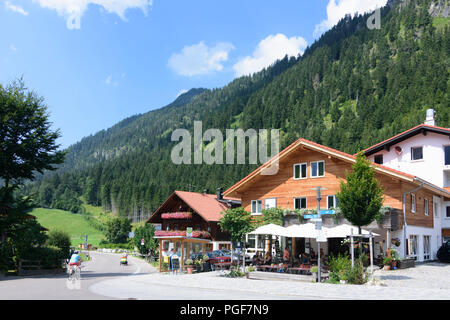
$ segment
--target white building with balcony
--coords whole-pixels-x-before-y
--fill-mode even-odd
[[[417,126],[364,150],[366,157],[373,162],[386,166],[399,171],[413,175],[424,180],[424,183],[432,184],[450,192],[450,129],[436,126],[434,115],[434,110],[430,109],[427,113],[427,117],[425,123]],[[434,223],[433,228],[429,228],[413,226],[406,226],[407,247],[401,249],[406,250],[406,255],[417,257],[419,261],[435,259],[434,255],[427,252],[436,252],[429,247],[439,248],[442,243],[450,240],[450,200],[434,196],[432,206],[434,217]],[[403,195],[414,198],[414,191]]]

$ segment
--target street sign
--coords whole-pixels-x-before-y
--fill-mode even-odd
[[[320,214],[323,215],[328,215],[337,213],[335,211],[335,210],[320,210]],[[313,219],[318,218],[318,215],[316,214],[308,214],[303,216],[305,217],[303,218],[308,219]]]
[[[192,227],[188,227],[187,229],[186,227],[186,237],[192,237],[193,229]]]
[[[320,229],[318,234],[316,238],[316,241],[319,242],[327,242],[327,238],[326,238],[325,234],[322,229]]]

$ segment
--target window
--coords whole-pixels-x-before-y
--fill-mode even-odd
[[[375,155],[374,158],[374,162],[378,164],[383,164],[383,155],[381,154],[379,155]]]
[[[294,167],[294,180],[301,179],[306,179],[307,177],[307,163],[304,163],[300,164],[295,164]]]
[[[265,209],[276,208],[276,198],[271,198],[269,199],[265,199],[265,205],[264,207]]]
[[[439,211],[438,213],[437,203],[433,202],[433,209],[434,215],[437,219],[439,216]]]
[[[411,235],[409,236],[408,247],[408,255],[410,258],[417,259],[418,237],[417,235]]]
[[[428,199],[424,199],[424,214],[428,216],[429,214],[429,203]]]
[[[247,243],[248,241],[248,248],[255,248],[256,246],[256,235],[248,234]]]
[[[450,165],[450,146],[445,146],[444,149],[445,156],[445,160],[444,164],[446,165]]]
[[[251,203],[251,213],[254,214],[258,214],[262,213],[262,200],[252,200]]]
[[[303,198],[294,198],[294,210],[297,209],[306,209],[307,207],[307,200],[304,196]]]
[[[411,194],[411,212],[414,213],[416,212],[416,199],[415,194]]]
[[[446,218],[450,218],[450,206],[447,206],[446,209]]]
[[[334,195],[329,195],[331,196],[327,196],[327,209],[336,208],[337,208],[337,197]]]
[[[324,175],[324,169],[325,165],[324,161],[318,161],[314,162],[311,162],[311,176],[312,178],[319,177],[323,177]]]
[[[412,147],[411,150],[411,160],[422,160],[423,158],[423,147]]]
[[[431,258],[431,243],[430,238],[432,238],[428,235],[424,236],[423,235],[424,245],[424,260],[430,260]]]

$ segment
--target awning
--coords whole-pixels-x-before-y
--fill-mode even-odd
[[[261,235],[266,235],[285,236],[289,236],[288,233],[287,228],[278,225],[272,224],[269,224],[262,226],[251,232],[248,234]]]
[[[353,231],[353,235],[358,235],[359,233],[358,227],[349,225],[348,224],[344,224],[334,227],[330,228],[326,228],[328,229],[326,233],[327,238],[344,238],[351,235]],[[369,235],[370,233],[369,231],[362,229],[361,228],[361,233],[364,235]],[[378,236],[380,235],[372,232],[373,237],[374,236]]]
[[[286,228],[289,237],[298,238],[315,238],[320,235],[319,234],[319,230],[316,230],[316,228],[315,224],[311,223],[305,223],[307,224],[296,225],[292,225]],[[322,226],[322,232],[325,237],[327,236],[327,232],[329,228]]]

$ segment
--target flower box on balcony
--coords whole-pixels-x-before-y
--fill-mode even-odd
[[[161,216],[162,219],[192,219],[192,213],[190,212],[175,212],[173,213],[163,213]]]
[[[172,230],[157,230],[159,231],[155,231],[155,236],[160,237],[171,237],[180,236],[185,237],[186,235],[186,231]],[[192,234],[192,238],[208,239],[212,238],[209,232],[205,231],[193,231]]]

